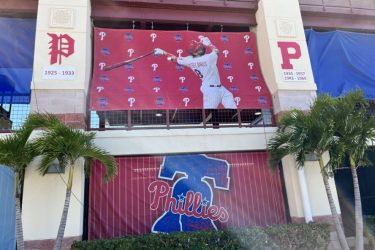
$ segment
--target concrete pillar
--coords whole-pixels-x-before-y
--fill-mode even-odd
[[[261,69],[266,82],[272,96],[273,101],[274,113],[277,119],[286,111],[296,108],[303,110],[308,110],[312,101],[316,96],[316,86],[312,72],[298,0],[260,0],[258,4],[258,10],[256,14],[257,27],[255,29]],[[330,210],[324,187],[317,162],[310,163],[306,163],[304,175],[298,174],[295,161],[290,156],[282,160],[291,219],[295,222],[303,222],[310,219],[309,210],[312,214],[313,220],[324,221],[330,220]],[[300,185],[307,186],[307,190],[303,192]],[[332,189],[335,190],[334,182],[331,182]]]
[[[276,115],[282,112],[293,108],[308,109],[312,99],[316,96],[316,85],[314,81],[303,26],[298,0],[260,0],[256,14],[257,26],[256,30],[260,64],[263,75],[273,98],[274,111]]]
[[[91,4],[89,0],[39,0],[38,7],[35,48],[31,100],[30,108],[31,112],[48,112],[56,115],[68,125],[81,129],[85,129],[86,101],[90,77],[91,59]],[[23,220],[25,245],[29,249],[52,249],[56,238],[64,203],[68,170],[61,174],[53,173],[40,176],[34,163],[26,170],[25,177],[23,203]],[[84,181],[83,160],[75,166],[73,189],[64,238],[63,248],[68,249],[73,240],[81,239],[83,231],[83,213]]]
[[[47,112],[55,114],[61,117],[64,122],[79,128],[85,128],[86,100],[90,78],[91,48],[91,23],[90,19],[91,11],[91,5],[89,0],[40,0],[38,6],[34,63],[33,69],[32,92],[30,108],[31,112]]]
[[[304,210],[305,222],[308,223],[313,221],[311,207],[309,191],[308,191],[305,173],[304,168],[300,168],[297,170],[299,183],[300,184],[301,194],[302,201]]]

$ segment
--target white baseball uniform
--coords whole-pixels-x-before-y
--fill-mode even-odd
[[[190,56],[177,58],[177,63],[188,67],[192,69],[198,76],[202,81],[201,87],[200,89],[203,94],[203,109],[216,109],[221,102],[225,108],[230,109],[237,109],[232,93],[225,88],[221,83],[219,73],[217,66],[217,62],[218,56],[214,49],[211,53],[196,57]]]

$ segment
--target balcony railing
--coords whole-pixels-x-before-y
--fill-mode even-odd
[[[271,109],[253,109],[239,110],[223,109],[205,110],[195,109],[193,110],[138,110],[116,111],[91,111],[90,123],[89,128],[92,130],[116,130],[155,129],[170,129],[193,128],[212,128],[235,127],[252,127],[275,126]]]

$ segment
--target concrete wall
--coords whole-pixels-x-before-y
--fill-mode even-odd
[[[24,229],[24,241],[37,240],[52,239],[56,238],[62,212],[64,205],[66,190],[66,184],[69,170],[67,169],[64,174],[48,174],[41,176],[37,170],[37,161],[34,161],[27,169],[25,175],[24,190],[23,197],[22,218]],[[71,200],[64,237],[70,237],[81,236],[83,231],[83,216],[84,186],[84,179],[83,162],[81,161],[75,166]]]
[[[198,152],[215,152],[265,150],[266,146],[266,140],[271,137],[276,128],[223,128],[221,129],[198,129],[164,130],[146,130],[124,131],[107,131],[97,132],[95,143],[109,152],[114,155],[139,155],[162,154],[175,153]]]

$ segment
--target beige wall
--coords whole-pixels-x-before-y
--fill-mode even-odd
[[[304,170],[311,207],[312,217],[326,216],[331,214],[327,196],[319,166],[319,162],[315,161],[307,161],[305,163]],[[298,218],[304,217],[304,213],[300,188],[300,181],[297,174],[295,160],[291,156],[287,156],[282,161],[285,180],[285,184],[287,192],[287,196],[291,217]],[[341,214],[337,195],[336,186],[333,178],[329,178],[329,182],[334,199],[337,211]],[[328,161],[328,155],[325,155],[324,160]]]
[[[39,161],[37,157],[26,169],[23,191],[22,212],[22,218],[25,241],[52,239],[56,238],[64,205],[66,192],[66,185],[68,178],[68,168],[63,174],[52,173],[41,176],[37,170]],[[83,228],[83,221],[84,181],[84,162],[81,158],[75,165],[72,192],[64,237],[69,237],[82,236]],[[39,130],[31,135],[31,139],[38,138]]]
[[[313,216],[324,216],[330,213],[330,209],[326,192],[324,185],[322,176],[320,172],[319,162],[306,162],[305,167],[305,173],[307,177],[306,179],[310,196],[310,201],[311,203]],[[333,178],[329,178],[329,184],[331,188],[331,191],[333,195],[336,208],[338,213],[341,213],[337,195],[336,186]]]
[[[109,152],[114,155],[127,155],[158,154],[175,153],[198,152],[242,151],[259,150],[265,150],[266,146],[266,140],[271,137],[276,128],[222,128],[220,129],[193,129],[159,130],[145,130],[123,131],[118,130],[97,132],[96,136],[95,143]]]
[[[65,174],[48,174],[41,176],[37,170],[37,160],[26,169],[25,177],[23,198],[22,211],[22,217],[25,241],[33,240],[52,239],[56,238],[64,205],[66,189],[66,184],[69,170],[65,170]],[[64,237],[77,236],[81,236],[83,228],[84,173],[82,160],[75,169],[74,174],[73,186],[71,200]]]

